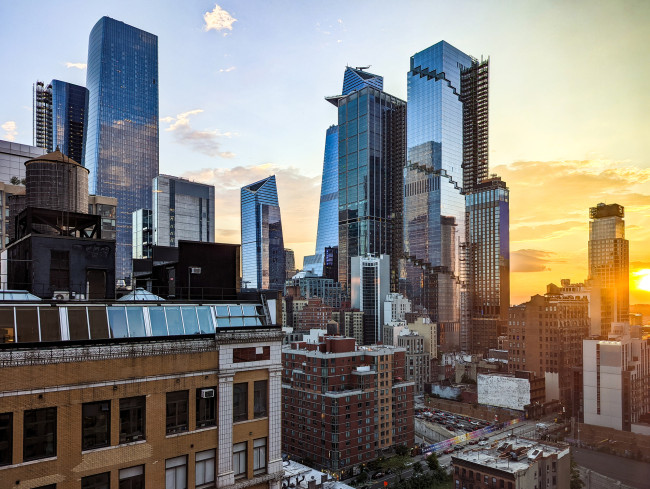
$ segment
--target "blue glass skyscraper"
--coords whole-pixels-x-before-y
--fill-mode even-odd
[[[338,212],[338,181],[339,143],[338,139],[339,129],[336,124],[328,128],[326,135],[318,224],[315,254],[303,257],[303,269],[311,271],[317,275],[322,276],[325,256],[325,248],[339,247]],[[344,72],[342,91],[342,95],[347,95],[366,86],[370,86],[379,90],[383,90],[383,77],[355,68],[347,66]]]
[[[89,193],[118,198],[116,266],[116,278],[129,280],[131,273],[132,212],[142,208],[151,209],[152,181],[159,173],[158,37],[154,35],[108,17],[102,17],[90,33],[86,84],[89,91],[89,106],[85,166],[90,170]]]
[[[58,80],[54,80],[47,86],[42,82],[37,82],[34,86],[34,134],[35,144],[46,149],[51,152],[58,147],[61,152],[75,161],[84,165],[85,155],[85,140],[87,125],[88,103],[88,91],[85,87]]]
[[[266,289],[283,290],[286,276],[284,244],[275,175],[243,187],[241,191],[241,229],[242,251],[242,288],[262,290]]]
[[[416,306],[427,311],[432,320],[438,323],[442,346],[450,349],[460,345],[460,261],[465,239],[465,199],[462,193],[463,177],[463,106],[460,99],[461,71],[472,66],[472,58],[444,41],[442,41],[412,56],[408,75],[408,160],[404,175],[404,252],[407,258],[405,267],[407,294]]]

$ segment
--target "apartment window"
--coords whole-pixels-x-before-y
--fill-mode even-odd
[[[195,479],[196,487],[201,487],[206,484],[211,485],[215,482],[215,460],[216,452],[214,449],[196,453],[195,474]]]
[[[240,478],[246,476],[247,454],[247,442],[241,442],[233,445],[233,469],[235,478]]]
[[[266,473],[267,467],[267,438],[254,439],[254,448],[253,452],[254,460],[254,475],[257,475]]]
[[[166,394],[166,433],[169,434],[188,430],[188,413],[189,391],[179,391],[175,392],[171,392]]]
[[[82,411],[82,450],[87,450],[96,448],[105,447],[110,445],[110,401],[99,402],[83,404]]]
[[[110,489],[110,472],[105,472],[107,473],[98,474],[90,476],[84,477],[81,480],[81,489]]]
[[[268,380],[264,380],[260,381],[254,381],[254,417],[256,418],[263,417],[267,416],[268,392]]]
[[[146,427],[146,398],[143,396],[120,399],[120,443],[125,443],[140,440],[144,440],[146,437],[145,425]]]
[[[10,465],[12,462],[13,427],[13,413],[4,413],[0,415],[0,465]]]
[[[236,422],[243,421],[248,419],[247,403],[248,399],[248,383],[238,383],[233,385],[233,421]]]
[[[26,461],[56,456],[56,434],[57,412],[55,407],[25,411],[24,415],[23,448],[23,460]]]
[[[196,427],[199,428],[216,425],[216,388],[203,388],[196,390]]]
[[[139,465],[141,466],[132,467],[120,470],[119,473],[119,489],[144,489],[145,485],[144,470],[144,465]]]
[[[181,456],[166,460],[165,464],[166,472],[166,482],[165,489],[187,489],[187,456]]]

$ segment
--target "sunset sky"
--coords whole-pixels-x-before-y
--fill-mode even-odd
[[[118,1],[104,2],[72,1],[40,2],[27,0],[0,3],[0,62],[0,138],[32,144],[32,83],[55,78],[84,85],[89,31],[104,14],[159,36],[160,136],[160,171],[216,185],[217,241],[240,242],[239,187],[276,173],[287,248],[295,249],[298,264],[314,249],[325,130],[336,121],[336,111],[323,97],[340,93],[344,67],[371,65],[370,71],[384,76],[384,90],[406,100],[406,76],[411,55],[443,39],[476,58],[490,56],[490,170],[506,180],[511,190],[511,303],[519,303],[565,277],[582,282],[587,275],[588,208],[602,202],[625,205],[627,237],[630,241],[631,303],[650,303],[650,291],[640,291],[641,281],[650,274],[650,38],[650,1],[401,1],[218,1]]]

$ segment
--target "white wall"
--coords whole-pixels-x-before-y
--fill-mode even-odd
[[[530,404],[530,384],[527,379],[496,375],[492,375],[478,374],[477,379],[478,403],[483,405],[487,405],[519,410],[523,410],[526,405]]]

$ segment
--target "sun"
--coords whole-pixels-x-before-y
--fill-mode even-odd
[[[638,281],[635,287],[639,290],[650,292],[650,269],[642,269],[635,272],[634,271],[634,275],[639,278],[637,278]]]

